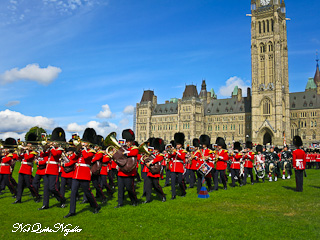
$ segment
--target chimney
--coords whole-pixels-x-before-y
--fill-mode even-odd
[[[247,89],[247,98],[250,99],[251,99],[251,89],[249,86]]]
[[[242,89],[240,88],[239,87],[237,96],[237,100],[239,103],[242,99]]]
[[[169,104],[169,101],[167,100],[166,99],[165,104]]]
[[[157,96],[155,94],[153,97],[153,102],[152,100],[153,105],[157,105]]]

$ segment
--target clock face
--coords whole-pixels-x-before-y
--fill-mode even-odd
[[[264,6],[268,5],[269,4],[271,0],[261,0],[261,5]]]

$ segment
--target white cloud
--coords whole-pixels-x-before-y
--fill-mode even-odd
[[[6,107],[10,107],[15,106],[21,103],[19,102],[21,101],[10,101],[6,104],[5,105]]]
[[[115,115],[113,115],[108,104],[106,104],[102,106],[102,111],[100,111],[98,115],[95,117],[102,119],[106,119],[111,118]]]
[[[120,125],[124,127],[129,125],[130,121],[126,118],[122,119],[121,119],[119,123],[120,123]]]
[[[121,133],[122,130],[118,128],[118,127],[116,124],[107,122],[103,122],[91,121],[83,125],[80,125],[76,123],[71,123],[67,126],[67,130],[65,131],[72,133],[78,133],[81,138],[83,134],[83,133],[86,128],[91,128],[95,129],[95,130],[98,135],[103,135],[101,136],[106,137],[109,133],[114,132]]]
[[[128,107],[127,105],[123,111],[123,113],[130,115],[133,115],[134,111],[134,106],[130,105]]]
[[[52,129],[54,125],[54,120],[46,118],[46,117],[39,116],[33,117],[24,115],[18,112],[12,111],[8,110],[2,111],[0,111],[0,137],[7,136],[9,136],[12,132],[21,135],[28,131],[31,127],[37,126],[41,127],[45,129]]]
[[[230,78],[226,81],[226,85],[221,87],[220,87],[219,91],[219,95],[223,97],[230,97],[233,91],[235,86],[237,86],[242,89],[243,96],[247,95],[246,94],[246,90],[249,86],[250,87],[249,83],[236,76]]]
[[[0,75],[0,83],[4,84],[13,82],[21,80],[25,80],[34,81],[45,85],[49,84],[55,80],[61,72],[62,70],[59,68],[51,66],[49,66],[46,68],[40,68],[38,64],[30,64],[26,66],[27,67],[21,69],[15,68],[8,70],[4,73]]]
[[[11,132],[7,132],[5,133],[0,133],[0,139],[5,140],[5,139],[10,137],[15,139],[19,139],[23,141],[26,139],[24,139],[26,132],[21,133]]]

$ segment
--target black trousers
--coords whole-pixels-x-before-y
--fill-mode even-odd
[[[197,171],[196,170],[197,178],[197,193],[199,193],[201,189],[202,185],[202,180],[203,176]],[[211,180],[211,176],[209,179],[209,177],[205,177],[205,180],[208,187],[208,190],[211,190],[212,186]]]
[[[16,200],[21,201],[23,191],[25,186],[29,188],[30,191],[33,196],[38,197],[38,194],[35,189],[31,183],[31,175],[30,175],[19,173],[18,184]]]
[[[241,169],[231,169],[233,168],[230,169],[231,173],[232,185],[234,188],[235,184],[236,181],[235,178],[236,176],[238,179],[239,184],[241,185],[240,170]]]
[[[105,175],[100,175],[101,183],[101,187],[103,190],[104,186],[106,188],[108,193],[112,193],[112,190],[110,186],[107,181],[107,177],[109,176]]]
[[[172,197],[175,197],[176,195],[176,179],[178,179],[178,183],[180,188],[182,192],[182,195],[185,195],[186,193],[185,189],[186,189],[185,183],[183,177],[183,173],[173,172],[171,172],[171,185]]]
[[[94,175],[94,173],[91,177],[91,179],[92,183],[96,190],[96,197],[99,197],[101,199],[106,199],[106,198],[102,190],[102,188],[100,184],[100,175]],[[89,200],[86,197],[85,193],[84,196],[84,200]]]
[[[40,184],[40,180],[42,179],[44,175],[39,175],[37,173],[33,179],[32,184],[35,189],[38,194],[39,192]]]
[[[192,188],[194,187],[196,180],[195,173],[196,175],[196,170],[189,170],[190,172],[190,182],[188,183],[190,183],[189,187]]]
[[[295,170],[296,187],[296,191],[302,192],[303,190],[303,176],[304,170]]]
[[[153,187],[156,192],[158,195],[158,196],[162,198],[165,197],[165,194],[164,194],[162,189],[159,183],[159,178],[148,177],[145,179],[146,191],[146,201],[151,201],[152,187]]]
[[[67,178],[61,177],[61,179],[60,192],[63,198],[65,197],[66,187],[67,186],[69,186],[71,189],[72,185],[72,178]]]
[[[58,189],[58,180],[59,176],[57,175],[49,175],[47,174],[43,176],[44,181],[44,185],[43,202],[43,206],[45,206],[49,207],[49,199],[51,194],[54,194],[55,198],[59,201],[61,202],[64,199]]]
[[[215,170],[214,173],[214,190],[218,190],[218,186],[219,182],[218,181],[218,176],[220,172],[220,178],[224,186],[224,188],[227,188],[226,178],[225,174],[225,170]]]
[[[17,191],[16,193],[16,189],[12,183],[11,184],[10,178],[10,174],[0,174],[0,182],[2,186],[2,183],[4,187],[0,190],[4,190],[5,188],[5,186],[7,186],[12,194],[15,195],[16,195]]]
[[[190,174],[191,170],[190,169],[186,169],[184,176],[184,177],[186,184],[189,184],[190,182]]]
[[[128,192],[129,196],[129,197],[132,203],[136,203],[137,202],[136,191],[135,193],[134,182],[134,177],[126,177],[118,176],[118,204],[123,206],[125,187]]]
[[[247,182],[247,178],[248,174],[250,174],[251,182],[252,184],[254,180],[253,179],[253,173],[252,168],[249,168],[245,167],[244,170],[244,177],[243,184],[245,185]]]
[[[114,185],[114,179],[113,174],[111,169],[108,173],[108,176],[107,174],[109,181],[109,185],[113,187],[114,187],[115,183]]]
[[[142,172],[142,174],[141,174],[143,181],[144,179],[143,192],[143,196],[146,195],[146,183],[147,173],[146,172]]]
[[[165,185],[169,185],[170,184],[171,172],[167,167],[166,170],[166,174]]]
[[[82,189],[86,197],[89,202],[91,207],[96,208],[98,207],[96,200],[93,195],[90,188],[90,181],[86,180],[82,180],[74,179],[72,181],[71,191],[70,204],[70,213],[76,213],[76,200],[79,187],[81,186]]]

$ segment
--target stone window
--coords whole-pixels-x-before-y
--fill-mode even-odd
[[[263,115],[270,115],[271,111],[271,103],[269,99],[265,99],[263,102]]]

